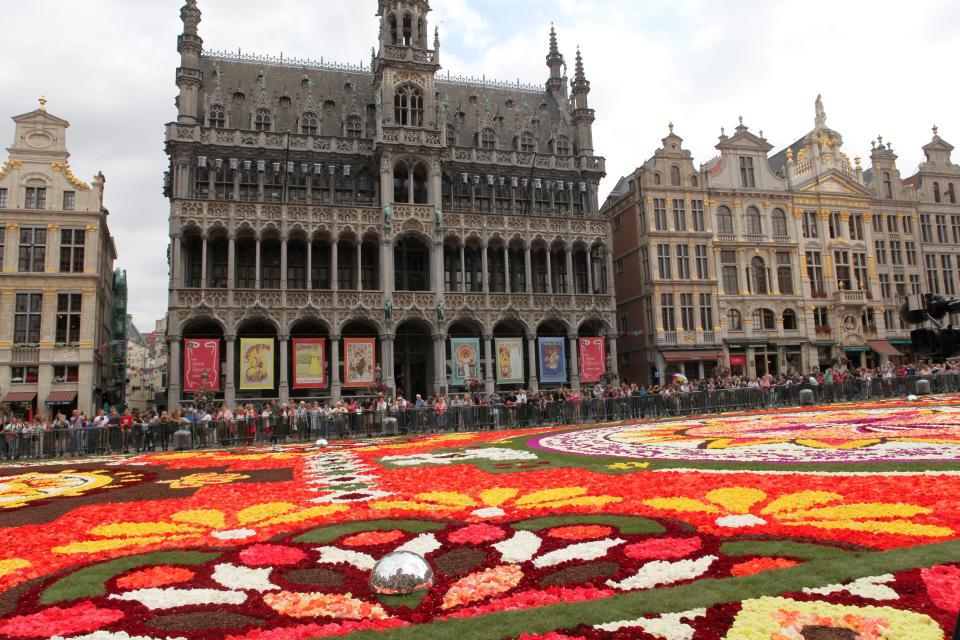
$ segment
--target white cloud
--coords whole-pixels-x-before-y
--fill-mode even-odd
[[[779,149],[812,128],[814,97],[822,92],[831,126],[843,134],[848,155],[868,158],[871,139],[880,133],[894,144],[903,176],[912,174],[935,122],[946,139],[960,142],[960,115],[953,106],[960,92],[950,66],[960,43],[960,4],[946,0],[916,0],[907,8],[897,1],[777,3],[760,0],[644,0],[433,0],[432,25],[440,25],[444,67],[453,73],[538,83],[545,80],[548,26],[554,20],[571,75],[576,44],[581,46],[597,115],[594,147],[607,158],[610,176],[601,188],[602,195],[624,174],[652,155],[671,120],[698,162],[712,158],[720,125],[732,129],[741,113],[753,131],[760,130]],[[161,176],[167,165],[163,149],[163,125],[174,118],[176,48],[181,0],[143,2],[91,0],[76,2],[11,3],[5,8],[6,36],[8,63],[0,66],[0,143],[8,144],[14,132],[8,117],[32,110],[41,93],[49,98],[48,110],[72,122],[68,137],[75,173],[84,179],[101,170],[108,176],[106,201],[120,256],[118,265],[128,270],[131,310],[139,327],[148,329],[166,307],[168,206],[161,193]],[[208,47],[351,62],[368,61],[377,30],[374,0],[278,0],[268,4],[253,0],[198,0],[204,16],[200,32]]]

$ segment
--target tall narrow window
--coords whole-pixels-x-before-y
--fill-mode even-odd
[[[806,255],[807,273],[810,284],[812,297],[817,298],[826,298],[824,282],[824,273],[822,265],[822,257],[820,252],[816,251],[807,251]]]
[[[57,294],[56,343],[60,345],[72,346],[78,344],[80,340],[81,314],[82,304],[82,295],[78,293]]]
[[[681,176],[679,167],[673,165],[670,170],[670,180],[671,186],[681,186]]]
[[[684,200],[675,198],[673,202],[674,229],[679,232],[683,232],[687,230],[685,207]]]
[[[215,128],[224,128],[226,123],[225,114],[225,110],[223,106],[219,104],[215,104],[210,107],[208,118],[208,126]]]
[[[894,265],[903,265],[903,255],[901,251],[901,241],[897,240],[890,240],[890,249],[891,263]]]
[[[76,193],[73,191],[63,191],[63,210],[68,211],[74,210],[76,205]]]
[[[312,112],[304,112],[301,116],[300,122],[301,132],[306,135],[315,135],[318,133],[319,121],[317,114]]]
[[[695,258],[696,262],[697,278],[701,280],[705,280],[709,278],[709,274],[708,249],[707,245],[695,245]]]
[[[713,316],[712,297],[710,293],[700,293],[699,299],[701,327],[703,331],[714,331]]]
[[[7,188],[0,188],[0,208],[6,208],[9,206],[8,201],[8,192]]]
[[[791,253],[787,252],[779,252],[776,254],[777,266],[777,278],[778,288],[781,295],[794,295]]]
[[[791,309],[788,309],[783,312],[782,316],[783,328],[787,331],[794,331],[798,329],[798,322],[796,312]]]
[[[942,200],[940,186],[938,182],[934,181],[933,184],[933,195],[935,203],[941,203]]]
[[[695,323],[694,298],[692,293],[682,293],[680,299],[681,325],[684,331],[695,331],[696,328]]]
[[[849,251],[834,251],[835,271],[838,287],[842,290],[849,290],[853,289],[850,265]]]
[[[804,238],[818,238],[818,219],[816,211],[804,211],[802,218],[802,232]]]
[[[19,257],[19,272],[42,272],[45,266],[47,235],[47,228],[20,228]]]
[[[653,200],[655,223],[655,227],[657,231],[664,231],[668,230],[666,207],[666,199],[656,198]]]
[[[61,229],[60,258],[60,273],[82,273],[84,268],[85,234],[85,229]]]
[[[930,254],[926,254],[924,257],[926,267],[927,283],[931,292],[937,294],[941,293],[939,283],[939,275],[937,269],[937,264],[936,255]]]
[[[830,213],[828,220],[829,236],[832,239],[842,238],[840,211],[835,211]]]
[[[347,120],[346,129],[346,136],[349,138],[361,138],[363,135],[363,124],[361,119],[356,116],[352,116]]]
[[[685,280],[689,280],[691,276],[689,246],[682,244],[676,246],[677,252],[677,274],[680,279]]]
[[[700,232],[705,231],[704,204],[703,200],[691,200],[691,213],[693,228],[694,231]]]
[[[731,235],[734,233],[733,219],[732,214],[729,208],[725,206],[720,206],[717,211],[717,233]]]
[[[395,123],[400,126],[421,127],[423,123],[424,104],[423,103],[423,95],[420,89],[412,85],[404,85],[397,89],[394,102],[395,110]]]
[[[666,244],[657,244],[658,262],[658,275],[661,280],[672,279],[671,254],[670,245]]]
[[[945,254],[940,256],[944,289],[944,294],[948,296],[952,296],[956,295],[956,286],[955,284],[957,276],[953,266],[953,256],[949,254]]]
[[[920,217],[921,238],[924,243],[928,243],[932,242],[933,235],[932,233],[931,218],[929,214],[921,214]]]
[[[884,172],[883,176],[884,194],[887,199],[892,199],[893,197],[892,180],[890,172]]]
[[[751,281],[752,291],[754,294],[765,295],[769,293],[768,286],[767,271],[764,259],[756,255],[751,261]]]
[[[739,284],[737,264],[737,255],[735,251],[721,251],[720,258],[722,273],[722,280],[724,293],[728,295],[737,295],[739,292]]]
[[[786,214],[783,209],[775,208],[772,213],[771,222],[772,220],[772,230],[775,237],[788,237],[788,230]]]
[[[876,261],[878,265],[886,265],[887,261],[886,242],[883,240],[875,240],[875,253]]]
[[[869,286],[868,271],[866,253],[858,252],[853,252],[851,257],[853,261],[853,273],[855,289],[856,290],[869,292]]]
[[[862,241],[864,238],[863,221],[862,214],[851,214],[848,220],[848,231],[851,240],[857,240]]]
[[[753,158],[749,157],[740,157],[739,161],[741,178],[741,186],[749,188],[755,187],[755,176],[754,171]]]
[[[663,293],[661,296],[661,311],[662,327],[664,331],[671,332],[676,331],[676,325],[675,308],[674,304],[675,300],[674,294]]]
[[[17,293],[15,303],[14,330],[14,345],[39,344],[40,337],[42,302],[42,294],[36,293]]]
[[[26,189],[24,205],[25,209],[46,209],[46,189],[44,186],[28,185]]]
[[[762,221],[760,211],[754,206],[747,207],[746,218],[747,233],[753,235],[760,235],[763,233],[762,226]]]
[[[727,314],[729,330],[738,332],[743,330],[742,319],[741,313],[735,309],[730,309]]]

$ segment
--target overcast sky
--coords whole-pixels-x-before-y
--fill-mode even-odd
[[[539,83],[545,80],[549,24],[555,21],[561,50],[572,70],[576,45],[581,45],[596,112],[595,147],[607,159],[609,175],[600,189],[603,198],[621,176],[652,155],[672,120],[699,164],[713,158],[721,125],[732,131],[739,116],[780,150],[813,128],[815,96],[822,92],[829,125],[843,135],[848,156],[862,156],[867,167],[871,140],[879,134],[894,144],[903,178],[913,174],[935,123],[946,141],[960,142],[960,115],[955,64],[960,46],[960,3],[955,0],[872,1],[658,0],[432,0],[431,25],[440,25],[443,67],[453,73]],[[7,117],[33,110],[41,93],[49,99],[48,110],[72,123],[68,138],[74,173],[85,180],[101,169],[107,177],[106,203],[119,254],[118,266],[127,269],[130,292],[129,308],[140,330],[149,331],[165,311],[167,282],[168,206],[161,193],[164,123],[173,120],[180,0],[34,0],[30,2],[4,2],[4,61],[0,69],[0,144],[12,142],[13,124]],[[366,64],[377,36],[376,0],[198,0],[204,18],[199,28],[206,47]]]

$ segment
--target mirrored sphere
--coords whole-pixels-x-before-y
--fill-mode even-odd
[[[376,563],[371,573],[370,582],[371,587],[376,593],[386,595],[407,594],[427,589],[433,585],[434,573],[427,561],[421,556],[411,552],[403,551],[397,551],[389,554]]]
[[[319,448],[323,448],[327,447],[329,443],[326,439],[321,439],[316,440],[315,446]]]

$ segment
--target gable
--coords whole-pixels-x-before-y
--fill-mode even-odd
[[[852,179],[836,169],[830,169],[829,171],[797,185],[796,190],[802,192],[836,193],[868,196],[872,195],[865,186]]]

